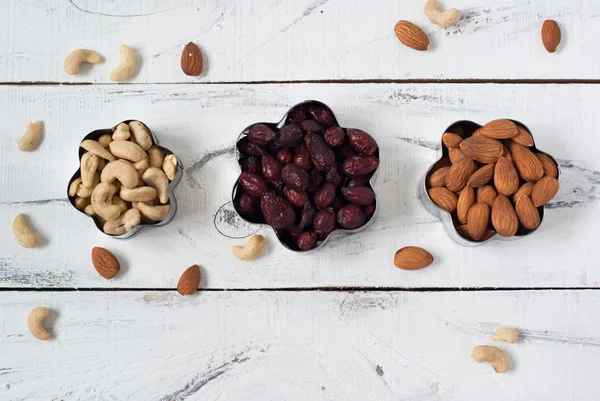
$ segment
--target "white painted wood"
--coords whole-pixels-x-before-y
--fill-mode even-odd
[[[141,64],[131,81],[136,83],[357,79],[455,79],[459,78],[500,79],[600,79],[597,59],[600,49],[599,1],[594,0],[487,0],[444,0],[443,7],[455,7],[463,11],[463,18],[457,26],[443,29],[431,24],[423,13],[424,0],[267,0],[255,1],[209,0],[156,0],[140,2],[89,0],[42,0],[10,1],[4,0],[0,12],[0,81],[109,82],[109,74],[118,62],[118,48],[121,43],[129,44],[137,52]],[[424,53],[403,47],[394,35],[393,27],[399,19],[410,20],[423,28],[431,38],[431,49]],[[105,64],[85,69],[80,76],[68,76],[63,69],[63,60],[69,52],[78,47],[93,48],[106,58]],[[186,77],[179,68],[181,50],[188,41],[194,41],[202,48],[206,59],[206,72],[202,78]],[[563,32],[563,41],[556,54],[548,54],[542,46],[540,37],[541,23],[546,17],[557,20]]]
[[[174,292],[0,293],[2,313],[0,328],[0,399],[5,400],[245,400],[424,400],[486,400],[493,401],[536,399],[549,401],[590,400],[597,396],[597,372],[600,367],[600,328],[594,319],[600,294],[596,291],[411,293],[277,292],[205,292],[185,299]],[[505,375],[496,374],[488,364],[478,364],[470,360],[471,349],[479,344],[495,345],[505,351],[512,367]],[[24,323],[28,312],[37,305],[45,305],[53,311],[48,323],[56,337],[48,343],[33,339]],[[515,345],[488,340],[497,328],[508,326],[518,327],[522,336]]]
[[[526,287],[599,286],[600,282],[597,218],[600,211],[600,161],[598,157],[597,110],[600,105],[600,85],[482,85],[299,84],[293,85],[222,85],[200,86],[163,85],[126,86],[0,87],[0,228],[0,287],[64,287],[174,288],[181,272],[194,262],[203,266],[203,286],[213,288],[250,288],[347,286],[414,287]],[[317,253],[306,256],[291,253],[278,244],[271,230],[263,229],[269,243],[265,255],[252,263],[238,261],[231,255],[231,246],[245,242],[222,236],[213,223],[216,211],[230,200],[231,188],[239,174],[232,150],[239,131],[256,121],[278,121],[290,106],[309,97],[329,103],[343,126],[361,128],[373,134],[380,144],[382,162],[376,188],[380,201],[380,213],[375,223],[365,232],[331,242]],[[425,211],[416,198],[416,188],[424,172],[437,158],[436,148],[445,128],[455,120],[468,119],[481,122],[507,116],[528,124],[535,136],[539,147],[563,161],[562,189],[538,232],[524,240],[509,242],[493,242],[477,248],[464,249],[450,240],[439,221]],[[108,127],[129,117],[143,120],[154,130],[163,145],[175,152],[182,160],[186,171],[175,193],[179,201],[179,210],[173,221],[162,228],[147,228],[132,240],[117,240],[101,234],[88,218],[77,211],[66,201],[66,186],[77,165],[77,148],[82,137],[94,129]],[[433,266],[418,272],[401,271],[392,266],[394,251],[406,245],[424,246],[437,258]],[[14,241],[9,226],[17,213],[27,213],[48,243],[35,251],[22,248]],[[111,282],[100,278],[89,261],[92,246],[104,246],[114,251],[124,263],[124,272]],[[44,120],[44,137],[38,149],[30,154],[17,151],[16,142],[29,120]],[[218,225],[226,234],[242,236],[252,232],[251,228],[235,229],[222,220]]]

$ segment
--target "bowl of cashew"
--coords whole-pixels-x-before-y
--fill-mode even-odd
[[[136,120],[126,120],[111,128],[96,130],[85,136],[79,146],[79,168],[71,178],[67,188],[69,202],[79,211],[92,219],[99,230],[107,235],[121,239],[133,237],[145,226],[161,226],[167,224],[175,215],[177,208],[174,189],[180,180],[183,173],[181,161],[169,150],[159,145],[156,137],[144,123]]]

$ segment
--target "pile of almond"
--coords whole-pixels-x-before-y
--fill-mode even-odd
[[[557,163],[550,156],[535,150],[533,137],[526,128],[510,120],[495,120],[479,128],[460,123],[453,126],[442,137],[444,156],[426,177],[427,191],[431,200],[439,207],[451,213],[455,227],[463,238],[473,241],[486,241],[496,233],[504,237],[524,235],[537,228],[541,222],[540,209],[555,196],[559,188]]]

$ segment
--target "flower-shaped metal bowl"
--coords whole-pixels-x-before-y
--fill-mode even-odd
[[[133,237],[144,227],[156,227],[165,225],[172,220],[176,213],[177,209],[177,202],[174,194],[174,190],[183,175],[183,167],[180,159],[175,155],[177,159],[177,170],[174,179],[170,182],[168,187],[169,197],[169,203],[171,206],[169,213],[165,219],[159,222],[153,223],[147,223],[143,221],[126,233],[118,236],[105,233],[101,223],[97,218],[85,214],[83,210],[78,209],[75,205],[75,197],[69,196],[69,188],[72,182],[81,176],[81,171],[79,167],[68,182],[67,189],[67,196],[70,202],[76,210],[86,217],[92,219],[99,231],[108,236],[119,239],[125,239]],[[120,123],[111,128],[101,129],[91,132],[84,137],[81,142],[90,139],[97,140],[104,135],[112,135],[116,127]],[[151,136],[153,144],[160,148],[165,155],[169,155],[173,154],[170,150],[159,145],[157,138],[147,125],[145,124]],[[78,151],[79,157],[79,161],[87,151],[80,146]],[[132,119],[120,122],[128,124],[133,121],[141,121]]]
[[[234,185],[232,191],[232,203],[236,212],[241,219],[249,223],[268,227],[274,231],[282,245],[290,251],[302,254],[308,254],[316,251],[322,248],[326,243],[334,238],[361,232],[368,228],[375,220],[378,210],[378,204],[379,204],[374,186],[379,168],[373,172],[369,180],[369,184],[375,194],[375,209],[364,225],[355,229],[347,229],[343,228],[337,224],[333,231],[322,241],[318,242],[316,246],[308,250],[301,250],[290,247],[286,242],[287,233],[283,230],[276,229],[267,224],[262,216],[256,216],[255,220],[243,216],[238,209],[236,202],[236,198],[238,194],[238,180]],[[334,125],[339,126],[338,122],[333,112],[328,106],[321,102],[314,100],[307,100],[292,106],[278,123],[262,122],[258,122],[250,125],[243,130],[236,140],[234,149],[238,163],[241,172],[240,160],[244,157],[238,149],[238,142],[245,137],[246,137],[251,127],[257,124],[263,124],[273,129],[279,129],[286,124],[291,113],[300,108],[320,107],[325,108],[331,113],[335,122]],[[379,147],[374,155],[379,159]],[[340,127],[345,130],[347,128]]]
[[[461,224],[454,215],[436,205],[429,196],[427,183],[431,175],[438,169],[448,165],[449,152],[445,145],[441,143],[438,160],[429,168],[425,174],[419,181],[417,192],[418,197],[426,209],[443,223],[446,231],[453,241],[463,246],[472,247],[482,245],[492,240],[496,239],[506,241],[518,240],[532,234],[540,227],[543,222],[544,214],[544,206],[537,207],[540,217],[540,223],[537,228],[529,231],[525,231],[520,228],[516,235],[509,237],[505,237],[495,234],[485,240],[477,241],[462,236],[456,228]],[[468,120],[462,120],[451,124],[442,134],[446,132],[457,132],[457,127],[461,127],[458,130],[463,132],[459,135],[465,138],[469,137],[478,129],[483,126]],[[545,154],[553,161],[557,169],[558,173],[557,179],[560,179],[561,171],[560,166],[552,156],[538,149],[535,144],[535,139],[534,144],[528,148],[533,152]],[[510,120],[519,126],[524,128],[531,133],[531,132],[525,125],[518,121],[514,120]]]

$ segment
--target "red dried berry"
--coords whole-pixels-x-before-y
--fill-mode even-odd
[[[243,172],[247,172],[256,174],[260,174],[261,172],[261,165],[260,160],[258,157],[252,156],[248,156],[250,157],[245,157],[240,160],[240,165]]]
[[[314,134],[307,134],[305,138],[305,142],[310,154],[315,167],[322,171],[328,171],[335,166],[335,155],[333,151],[325,142],[321,136]]]
[[[366,218],[362,209],[357,206],[353,204],[348,204],[339,210],[337,214],[337,222],[343,227],[347,229],[355,229],[365,224]]]
[[[367,133],[361,130],[355,129],[347,129],[347,135],[349,144],[358,152],[365,155],[373,155],[377,150],[378,146],[375,140]]]
[[[324,131],[324,129],[320,124],[313,120],[305,120],[300,123],[300,126],[303,131],[307,134],[311,133],[314,134],[322,134]]]
[[[309,200],[308,194],[306,192],[296,191],[288,187],[284,187],[283,192],[284,196],[296,207],[303,207]]]
[[[270,156],[265,156],[261,159],[262,169],[262,174],[265,179],[269,181],[272,185],[278,186],[282,184],[282,167],[280,163],[274,158]]]
[[[267,145],[273,142],[277,137],[277,133],[267,126],[263,124],[254,124],[249,130],[247,135],[249,142],[261,146]]]
[[[313,118],[317,122],[325,127],[329,127],[335,124],[336,122],[332,112],[328,107],[318,106],[314,106],[309,109],[309,112]]]
[[[313,162],[309,151],[305,144],[302,144],[298,149],[294,157],[294,163],[300,166],[305,170],[309,170],[313,168]]]
[[[290,188],[297,191],[305,191],[308,189],[309,179],[309,175],[307,171],[297,164],[292,163],[284,166],[281,171],[281,176],[285,184]]]
[[[342,167],[342,173],[347,176],[353,178],[366,176],[376,170],[379,165],[379,160],[373,156],[354,155],[348,158],[343,162]]]
[[[283,149],[279,150],[276,156],[277,160],[283,165],[288,164],[293,162],[294,155],[290,150],[286,149]]]
[[[331,205],[335,198],[336,194],[336,190],[335,186],[330,183],[326,183],[316,190],[314,197],[314,201],[317,208],[322,209]]]
[[[239,184],[242,188],[249,196],[254,197],[258,197],[262,195],[262,194],[271,190],[271,188],[267,181],[262,177],[256,174],[244,172],[242,172],[239,177]]]
[[[314,206],[314,205],[309,202],[305,204],[301,213],[299,224],[298,224],[301,229],[304,229],[311,226],[313,224],[313,220],[316,213],[317,212]]]
[[[303,232],[298,236],[297,241],[297,245],[300,250],[307,250],[311,249],[315,246],[317,241],[317,237],[314,233],[310,232]]]
[[[332,208],[326,208],[318,211],[315,216],[313,222],[313,226],[319,240],[324,240],[332,232],[335,227],[336,218],[335,213]]]
[[[334,148],[337,148],[343,145],[346,136],[344,131],[342,128],[335,126],[329,128],[325,131],[324,138],[327,144]]]
[[[352,203],[359,206],[365,206],[370,204],[374,201],[375,197],[374,191],[370,188],[365,186],[358,186],[354,187],[345,187],[341,189],[342,193],[347,200]]]
[[[279,132],[279,144],[284,148],[289,148],[296,147],[303,143],[304,133],[298,125],[294,124],[287,124],[282,127]]]
[[[296,214],[294,209],[290,202],[283,198],[271,192],[262,193],[260,205],[263,215],[267,223],[276,229],[283,229],[292,225],[296,217]]]

